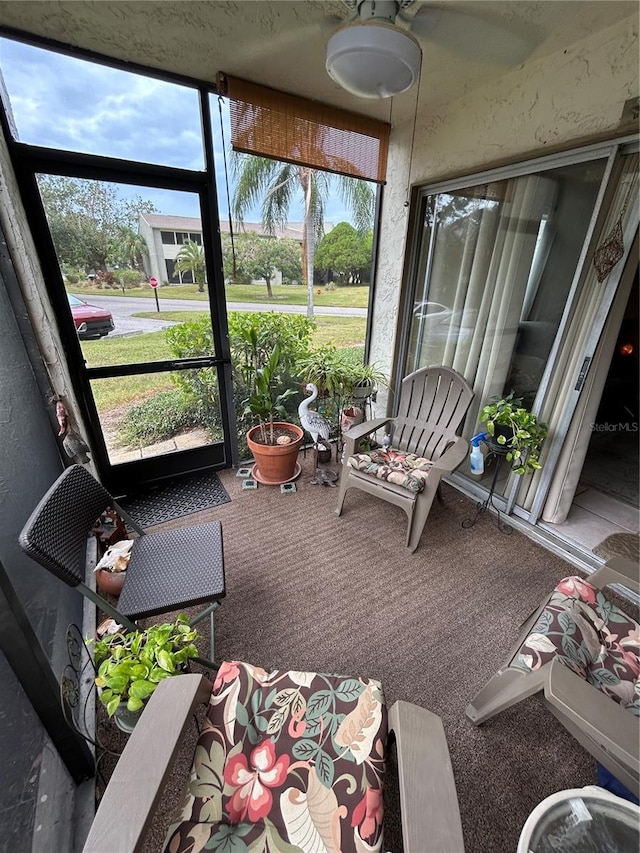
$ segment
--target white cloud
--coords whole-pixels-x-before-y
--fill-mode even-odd
[[[0,37],[0,63],[21,141],[31,144],[195,170],[205,169],[198,92],[191,88],[49,51]],[[227,101],[223,98],[221,129],[218,97],[213,93],[210,97],[216,178],[221,218],[228,218],[227,194],[222,143],[231,144]],[[125,198],[139,195],[152,201],[162,213],[190,216],[200,215],[193,196],[145,187],[121,188]],[[334,223],[351,219],[338,197],[327,202],[325,219]],[[291,208],[290,219],[300,221],[304,215],[301,200]],[[247,221],[259,221],[259,207],[247,213]],[[229,167],[230,196],[234,188],[233,175]]]

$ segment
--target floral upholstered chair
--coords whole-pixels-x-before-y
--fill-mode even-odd
[[[200,700],[208,703],[207,715],[195,749],[192,770],[164,842],[164,853],[197,853],[201,851],[293,853],[372,853],[383,850],[383,805],[384,773],[390,731],[397,743],[404,846],[406,853],[435,853],[463,851],[459,811],[444,732],[438,716],[403,701],[387,710],[381,685],[376,680],[297,671],[267,671],[244,662],[228,661],[220,666],[213,686],[199,675],[176,676],[160,683],[135,729],[103,797],[84,852],[139,850],[170,762],[192,709]],[[111,817],[118,808],[118,820]]]
[[[506,663],[470,703],[465,713],[476,725],[534,693],[542,691],[544,702],[565,726],[600,763],[638,797],[640,766],[640,625],[607,597],[601,589],[614,582],[638,590],[638,566],[621,558],[613,558],[586,580],[576,577],[563,578],[551,594],[526,623]]]
[[[345,433],[345,450],[338,495],[337,514],[341,515],[348,489],[357,488],[400,507],[408,517],[406,544],[412,553],[417,548],[442,477],[453,472],[467,456],[469,443],[457,434],[473,398],[473,391],[464,378],[453,369],[441,366],[418,369],[403,379],[399,397],[397,415],[393,418],[378,418],[353,427]],[[360,445],[380,429],[391,430],[390,447],[386,449],[364,450]]]

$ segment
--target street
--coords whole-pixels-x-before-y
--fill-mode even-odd
[[[156,331],[176,324],[173,322],[135,317],[135,314],[155,311],[155,301],[154,297],[119,297],[103,295],[85,297],[80,293],[75,295],[92,305],[103,308],[111,312],[116,327],[109,337],[115,337]],[[306,305],[280,305],[276,303],[227,303],[227,310],[232,311],[275,311],[279,313],[306,314]],[[191,300],[163,299],[159,293],[160,311],[208,311],[208,302],[204,300]],[[317,316],[348,316],[367,317],[367,308],[322,307],[313,309]]]

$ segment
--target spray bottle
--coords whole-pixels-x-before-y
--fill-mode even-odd
[[[481,441],[490,436],[489,434],[484,432],[476,435],[471,438],[471,448],[469,460],[470,463],[471,473],[475,475],[482,475],[484,472],[484,457],[479,446]]]

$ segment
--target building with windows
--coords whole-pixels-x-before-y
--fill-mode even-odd
[[[147,246],[148,254],[146,260],[148,277],[155,277],[160,283],[192,283],[192,272],[175,272],[175,260],[182,245],[190,241],[202,246],[202,223],[199,218],[145,213],[139,216],[139,232],[144,238]],[[235,227],[234,233],[256,233],[266,239],[273,238],[279,239],[284,237],[292,239],[302,244],[302,223],[296,222],[287,223],[287,227],[276,227],[274,234],[266,233],[261,223],[245,222]],[[220,224],[220,233],[229,235],[231,228],[229,220],[221,219]],[[325,233],[332,229],[333,225],[325,222],[324,227]]]

